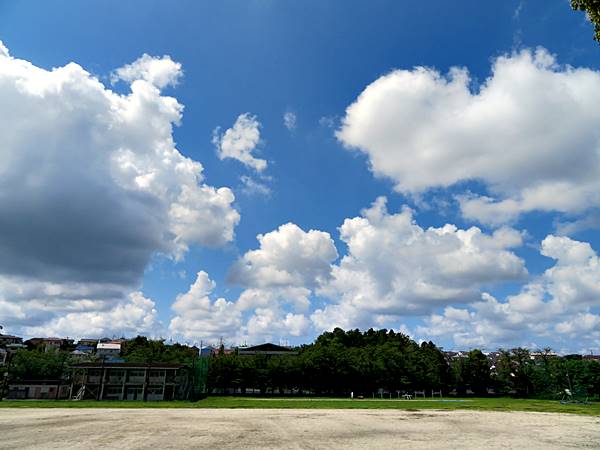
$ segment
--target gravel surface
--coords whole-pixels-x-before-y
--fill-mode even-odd
[[[121,449],[190,449],[195,448],[218,449],[374,449],[411,448],[417,449],[444,448],[475,449],[501,448],[505,449],[600,448],[600,417],[546,413],[449,411],[363,410],[191,409],[24,409],[0,409],[0,449],[85,449],[98,448]]]

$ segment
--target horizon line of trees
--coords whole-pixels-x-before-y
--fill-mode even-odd
[[[524,397],[561,398],[566,388],[583,398],[600,399],[600,361],[582,359],[580,355],[558,357],[548,349],[541,352],[539,358],[532,360],[530,350],[522,348],[501,351],[494,362],[478,349],[471,350],[466,357],[449,360],[440,348],[430,341],[419,344],[406,335],[385,329],[361,331],[357,329],[347,331],[337,328],[332,331],[323,333],[312,343],[297,347],[297,354],[276,356],[227,354],[223,348],[208,359],[207,388],[209,394],[241,393],[327,395],[348,396],[352,392],[356,395],[370,396],[381,391],[394,396],[405,393],[440,391],[445,395],[511,395]],[[70,364],[75,362],[66,350],[45,352],[40,347],[17,351],[12,357],[9,370],[10,380],[37,380],[60,379],[68,381]],[[198,348],[178,344],[168,345],[163,341],[139,336],[123,344],[121,358],[129,362],[154,363],[178,363],[193,366],[198,358]]]
[[[264,355],[242,356],[232,353],[220,352],[209,360],[208,381],[209,393],[236,393],[259,392],[263,394],[287,394],[291,393],[340,396],[357,395],[370,396],[376,393],[395,396],[406,392],[425,391],[428,396],[434,391],[460,396],[512,395],[522,397],[563,398],[566,388],[579,398],[600,399],[600,361],[583,359],[579,354],[560,358],[549,349],[541,351],[541,356],[534,360],[529,350],[523,348],[501,349],[495,362],[491,361],[480,349],[473,349],[463,358],[448,360],[442,350],[430,341],[419,344],[406,335],[385,329],[361,331],[357,329],[347,331],[337,328],[319,336],[314,343],[300,346],[297,355],[268,356]]]

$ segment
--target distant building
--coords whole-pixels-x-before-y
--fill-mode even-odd
[[[86,352],[79,350],[76,349],[70,353],[71,357],[73,360],[82,361],[88,361],[94,358],[92,352]]]
[[[46,338],[32,338],[25,342],[36,347],[42,347],[46,352],[51,351],[58,350],[64,345],[73,345],[74,339],[51,337]]]
[[[175,364],[150,364],[123,362],[115,363],[97,362],[99,363],[81,363],[72,365],[73,373],[71,389],[71,397],[78,399],[113,400],[181,400],[189,398],[192,387],[191,369],[185,365]]]
[[[65,399],[69,398],[70,386],[62,383],[58,380],[34,380],[28,381],[25,380],[9,384],[7,399]]]
[[[1,348],[0,349],[0,365],[2,365],[6,364],[7,356],[8,358],[8,353],[5,349]]]
[[[103,359],[108,359],[115,358],[119,357],[121,350],[121,343],[98,343],[96,349],[96,354],[98,358]]]
[[[555,358],[559,357],[558,353],[551,351],[547,352],[531,352],[530,355],[530,360],[539,361],[539,360],[543,360],[545,358]]]
[[[0,334],[0,347],[4,347],[13,344],[22,344],[24,340],[20,337],[11,335],[6,335]]]
[[[83,338],[79,340],[77,344],[78,348],[80,346],[92,347],[95,348],[98,342],[98,339]]]
[[[445,358],[448,363],[450,363],[457,360],[467,358],[468,356],[468,352],[462,351],[444,351],[443,353]]]
[[[78,344],[76,348],[75,347],[75,351],[77,351],[85,353],[93,353],[96,351],[96,347],[95,346],[91,346]]]
[[[218,348],[211,346],[204,346],[200,351],[200,356],[203,357],[207,357],[212,356],[218,354]]]
[[[249,347],[238,347],[238,355],[271,355],[269,356],[278,355],[296,355],[298,352],[288,347],[285,347],[270,343],[266,343],[258,345]]]

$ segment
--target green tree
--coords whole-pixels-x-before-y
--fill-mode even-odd
[[[124,344],[121,352],[124,359],[129,362],[152,363],[191,364],[192,359],[198,355],[198,349],[195,347],[190,347],[176,343],[171,345],[166,345],[163,340],[150,340],[142,335],[127,341]]]
[[[62,352],[47,352],[20,350],[12,357],[9,373],[10,380],[54,380],[61,379],[66,372],[67,367],[69,360],[69,354]]]
[[[600,43],[600,0],[571,0],[571,7],[575,10],[584,11],[594,26],[594,39]]]
[[[487,388],[491,386],[490,364],[486,356],[478,349],[474,349],[468,353],[468,355],[464,363],[465,382],[476,395],[481,396],[487,394]]]
[[[521,348],[515,348],[509,351],[500,349],[501,356],[498,358],[497,369],[499,386],[500,390],[513,393],[521,397],[528,397],[534,393],[533,376],[535,369],[530,353],[527,349]]]

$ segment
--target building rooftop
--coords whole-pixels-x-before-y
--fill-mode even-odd
[[[70,364],[72,368],[86,368],[90,369],[99,368],[137,368],[144,369],[148,368],[157,369],[175,369],[184,367],[188,367],[184,364],[160,363],[152,363],[130,362],[87,362],[83,363]]]
[[[248,347],[242,347],[238,348],[238,352],[240,355],[244,355],[265,354],[269,355],[286,354],[296,354],[297,352],[290,348],[281,346],[271,343],[265,343],[259,345]]]
[[[121,348],[121,344],[119,343],[99,343],[97,346],[97,350],[120,350]]]

